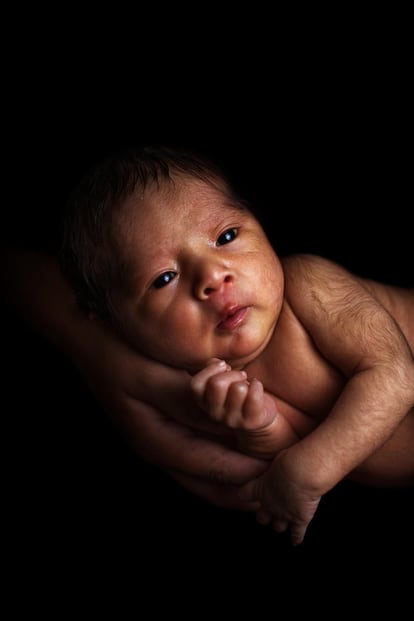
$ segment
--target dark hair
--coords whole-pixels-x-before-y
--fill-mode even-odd
[[[209,183],[217,184],[241,207],[248,207],[235,193],[221,170],[209,159],[197,153],[177,148],[145,146],[128,148],[111,154],[90,169],[70,195],[64,212],[60,258],[61,270],[75,291],[78,302],[85,311],[93,311],[103,317],[116,317],[111,298],[113,286],[123,281],[128,272],[128,267],[114,231],[115,218],[119,216],[126,199],[138,189],[144,191],[149,185],[173,182],[172,176],[176,174],[189,175]]]

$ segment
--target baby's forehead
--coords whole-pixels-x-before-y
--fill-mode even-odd
[[[128,212],[134,212],[136,216],[149,214],[155,210],[166,209],[174,211],[178,217],[186,214],[207,211],[213,216],[214,211],[218,213],[228,210],[242,208],[241,203],[234,198],[228,187],[220,178],[200,178],[183,173],[173,175],[168,178],[155,181],[148,184],[144,187],[135,187],[130,196],[125,200],[123,211]]]
[[[136,188],[128,200],[127,208],[122,210],[121,216],[115,223],[114,235],[121,253],[128,253],[133,249],[135,255],[148,256],[159,256],[161,246],[166,251],[170,249],[172,255],[184,239],[191,235],[193,239],[200,237],[214,239],[227,227],[239,227],[253,216],[243,203],[232,196],[231,192],[226,190],[226,186],[220,186],[201,179],[190,177],[174,183],[154,183],[144,189]]]

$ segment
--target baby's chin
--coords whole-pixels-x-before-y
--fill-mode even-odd
[[[214,359],[222,360],[226,362],[233,370],[240,370],[244,369],[247,365],[255,359],[257,355],[255,353],[248,356],[245,356],[241,358],[234,358],[227,356],[220,355],[212,356],[202,361],[193,362],[186,365],[182,365],[181,368],[184,368],[190,375],[194,375],[202,370]]]
[[[188,352],[189,355],[163,352],[164,355],[158,359],[170,366],[184,370],[193,375],[204,369],[214,359],[224,360],[233,370],[241,370],[258,358],[268,344],[268,339],[257,339],[244,340],[244,342],[233,343],[230,347],[221,347],[216,350],[206,351],[204,356],[200,351],[191,352],[198,355],[192,355]]]

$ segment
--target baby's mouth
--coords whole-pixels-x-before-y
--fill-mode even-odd
[[[221,320],[217,325],[218,329],[223,330],[233,330],[240,326],[243,322],[246,316],[248,311],[248,307],[236,306],[228,309]]]

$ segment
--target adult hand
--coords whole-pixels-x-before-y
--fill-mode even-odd
[[[186,372],[170,368],[142,357],[119,338],[104,322],[91,321],[85,333],[81,348],[77,347],[72,357],[95,397],[119,428],[142,459],[166,470],[174,479],[191,492],[218,506],[245,511],[257,511],[258,502],[241,500],[238,494],[239,487],[262,473],[268,466],[268,462],[244,455],[231,447],[228,432],[222,433],[220,426],[208,420],[196,406],[189,388],[191,379]]]
[[[184,372],[169,368],[144,358],[126,344],[102,320],[91,321],[78,309],[73,293],[63,278],[55,258],[37,253],[7,249],[2,255],[2,285],[6,301],[18,311],[22,317],[47,339],[52,342],[74,362],[97,400],[125,434],[141,458],[164,469],[190,491],[219,506],[246,511],[258,509],[257,503],[241,500],[237,494],[239,486],[261,474],[269,466],[267,462],[244,455],[230,447],[227,436],[219,426],[208,420],[195,405],[189,387],[190,377]]]

